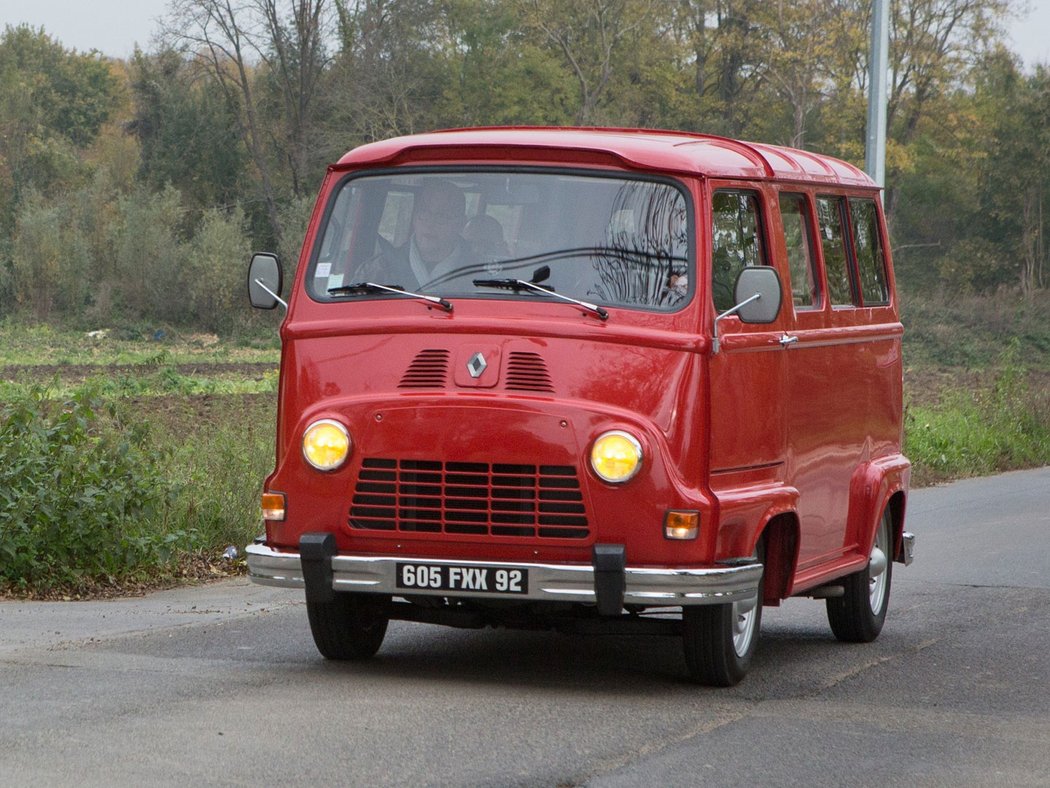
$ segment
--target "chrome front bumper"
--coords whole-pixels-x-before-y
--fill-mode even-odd
[[[575,564],[569,565],[438,560],[421,558],[337,555],[331,557],[332,589],[336,591],[390,594],[395,596],[422,595],[588,603],[596,603],[595,570],[591,565]],[[763,568],[759,563],[711,568],[677,568],[661,569],[628,567],[624,569],[624,604],[651,606],[687,606],[746,601],[756,598]],[[524,594],[504,594],[489,592],[408,590],[397,587],[396,568],[399,563],[528,570],[528,592]],[[249,576],[255,583],[290,588],[306,588],[299,552],[279,552],[260,543],[246,547]]]

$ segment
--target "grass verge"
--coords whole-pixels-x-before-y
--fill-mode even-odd
[[[913,393],[908,392],[905,416],[905,451],[913,465],[913,486],[923,486],[964,477],[976,476],[1050,464],[1050,393],[1044,384],[1045,376],[1031,374],[1019,361],[1019,344],[1013,343],[993,369],[975,378],[970,376],[971,384],[967,388],[950,387],[935,400],[916,405]]]

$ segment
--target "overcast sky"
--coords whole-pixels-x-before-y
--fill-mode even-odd
[[[0,0],[0,26],[27,23],[36,27],[43,26],[47,32],[68,47],[84,51],[96,49],[107,55],[124,58],[131,54],[137,42],[145,51],[151,48],[151,40],[157,28],[157,20],[166,10],[170,0]],[[1029,0],[1030,11],[1026,17],[1010,22],[1009,29],[1014,51],[1022,55],[1028,67],[1038,62],[1050,63],[1050,0]]]

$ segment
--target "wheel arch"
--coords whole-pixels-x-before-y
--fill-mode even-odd
[[[853,543],[856,554],[867,556],[870,552],[883,512],[888,509],[891,515],[894,558],[901,554],[906,496],[910,479],[910,461],[900,453],[861,464],[854,472],[850,487],[850,498],[848,520],[849,543]]]
[[[779,513],[769,518],[762,528],[756,541],[765,540],[765,578],[763,604],[769,606],[778,606],[782,600],[788,597],[798,563],[800,526],[797,512],[792,511]]]
[[[904,546],[904,528],[906,501],[906,490],[900,489],[891,495],[886,505],[889,509],[891,517],[891,532],[893,548],[893,561],[899,563],[905,563]]]

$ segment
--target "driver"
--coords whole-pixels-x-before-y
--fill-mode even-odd
[[[401,260],[407,262],[417,285],[422,288],[437,280],[447,278],[449,274],[470,261],[467,245],[461,234],[466,222],[466,200],[462,191],[449,181],[432,179],[424,182],[417,195],[414,203],[410,238],[398,251]]]

